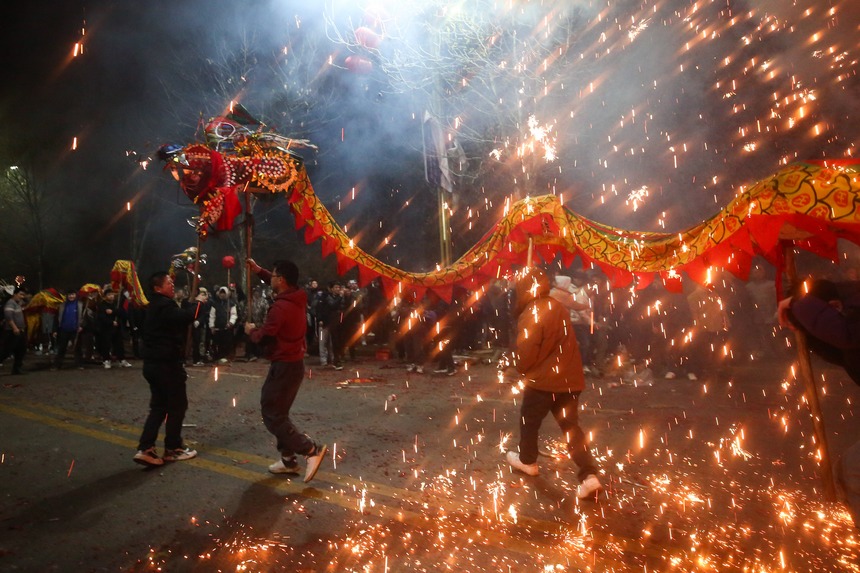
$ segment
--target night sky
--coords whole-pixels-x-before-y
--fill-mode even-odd
[[[197,121],[218,115],[236,100],[282,134],[310,139],[320,150],[303,152],[317,194],[366,251],[407,270],[426,270],[437,262],[433,192],[423,180],[421,118],[428,107],[441,116],[457,167],[453,220],[455,255],[464,252],[500,218],[505,201],[539,193],[562,193],[567,207],[603,223],[640,230],[682,230],[714,214],[740,189],[801,158],[857,156],[858,121],[860,4],[849,0],[822,2],[800,8],[787,1],[655,2],[466,2],[459,13],[438,3],[387,3],[260,1],[35,1],[6,7],[9,25],[3,37],[4,75],[1,98],[3,165],[30,163],[48,204],[44,287],[104,282],[115,259],[136,259],[142,275],[168,266],[171,255],[195,244],[196,236],[186,220],[197,212],[156,160],[141,166],[164,143],[187,144],[200,137]],[[254,255],[264,261],[283,255],[295,257],[309,274],[333,279],[333,263],[320,260],[319,245],[304,247],[281,200],[258,204]],[[20,273],[35,281],[39,270],[22,230],[6,224],[0,277],[7,282]],[[213,268],[224,254],[238,255],[235,238],[227,234],[204,243]],[[529,117],[549,132],[556,158],[547,161],[525,126]],[[381,42],[373,49],[355,38],[360,27],[377,32]],[[372,64],[366,74],[350,71],[346,57],[362,57]],[[83,42],[83,53],[73,57],[76,42]],[[212,282],[224,271],[212,268]]]

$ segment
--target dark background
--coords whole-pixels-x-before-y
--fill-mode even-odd
[[[375,22],[354,2],[98,1],[35,1],[4,6],[8,25],[1,39],[4,79],[0,96],[0,167],[27,167],[40,198],[41,249],[22,205],[0,192],[0,280],[22,275],[36,288],[104,282],[115,259],[133,259],[143,275],[167,267],[172,255],[197,243],[187,220],[198,212],[152,158],[162,143],[187,144],[201,137],[200,121],[221,114],[231,101],[239,101],[281,134],[310,139],[320,150],[302,152],[318,195],[361,247],[388,263],[421,272],[438,262],[435,191],[423,180],[421,121],[425,108],[435,109],[462,153],[457,171],[452,222],[455,257],[469,248],[502,216],[506,201],[540,193],[562,193],[567,207],[604,223],[637,230],[682,230],[718,212],[739,190],[797,159],[856,156],[858,72],[860,7],[845,0],[798,7],[787,1],[731,1],[718,4],[613,2],[608,5],[516,3],[516,10],[491,12],[478,0],[460,21],[433,1],[419,8],[393,4],[378,13],[384,35],[377,51],[358,46],[352,31]],[[306,273],[324,279],[335,277],[333,261],[320,259],[318,245],[304,246],[281,197],[258,204],[254,255],[263,262],[282,256],[297,258]],[[525,121],[530,114],[552,129],[558,158],[548,163],[535,154],[518,157],[514,150],[527,141]],[[210,238],[203,246],[210,259],[204,282],[221,281],[220,257],[240,254],[239,230]],[[371,73],[354,73],[345,64],[349,55],[366,57],[374,64]],[[78,41],[84,41],[83,55],[71,57]],[[489,159],[492,149],[503,150],[500,161]],[[648,188],[634,206],[631,193]]]

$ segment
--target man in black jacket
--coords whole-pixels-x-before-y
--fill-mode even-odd
[[[134,461],[147,466],[161,466],[165,462],[191,459],[197,455],[196,451],[184,446],[181,435],[181,430],[188,403],[186,392],[187,375],[184,368],[186,340],[189,325],[196,319],[203,296],[197,295],[196,304],[186,304],[181,308],[174,299],[175,290],[173,280],[166,272],[157,272],[150,277],[150,287],[154,293],[148,306],[142,336],[143,374],[150,386],[151,396],[149,413],[145,422]],[[159,429],[166,420],[163,458],[158,456],[155,445]]]

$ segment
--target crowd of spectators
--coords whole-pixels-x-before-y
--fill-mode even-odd
[[[141,338],[146,308],[133,304],[127,291],[117,292],[108,285],[101,286],[88,285],[83,289],[69,289],[62,295],[54,289],[43,290],[38,300],[23,287],[3,287],[0,293],[4,307],[3,335],[0,339],[0,357],[15,356],[14,374],[25,373],[17,357],[29,353],[48,362],[53,371],[70,365],[82,370],[89,365],[107,369],[132,367],[130,359],[141,359]],[[191,365],[224,364],[236,360],[256,361],[262,355],[256,345],[247,341],[243,329],[247,313],[246,297],[240,288],[231,285],[214,287],[215,296],[205,287],[200,287],[199,292],[205,299],[191,327],[188,356]],[[249,319],[263,319],[271,302],[271,288],[260,284],[255,290]],[[177,287],[175,297],[179,305],[188,298],[189,287]]]
[[[715,272],[706,288],[685,279],[682,293],[671,293],[656,281],[646,288],[610,288],[606,277],[596,270],[548,269],[552,280],[551,296],[568,309],[587,375],[612,377],[629,368],[656,378],[697,380],[704,375],[715,376],[734,362],[792,355],[791,342],[775,321],[777,296],[772,269],[754,265],[746,282],[724,272]],[[455,375],[465,354],[495,364],[506,354],[515,335],[514,292],[508,280],[497,279],[472,292],[455,286],[449,302],[430,289],[419,297],[406,289],[389,300],[378,280],[360,288],[356,280],[332,281],[323,286],[311,278],[303,285],[307,293],[307,344],[309,364],[339,370],[359,355],[392,357],[412,372]],[[2,356],[15,356],[16,349],[47,357],[54,370],[72,364],[79,369],[89,365],[111,368],[132,366],[129,360],[140,358],[140,337],[145,310],[130,303],[127,292],[115,292],[107,285],[89,290],[70,289],[63,295],[52,291],[62,302],[57,306],[40,308],[35,322],[28,306],[29,294],[23,289],[7,288],[4,292],[5,315]],[[189,365],[226,364],[235,360],[254,361],[261,357],[260,349],[246,338],[242,326],[246,322],[262,323],[273,297],[269,285],[256,285],[250,312],[243,289],[232,284],[198,288],[206,300],[192,326],[188,355]],[[16,303],[26,318],[26,337],[16,338],[14,325]],[[176,287],[177,303],[188,298],[189,287]],[[830,278],[852,281],[853,267]],[[23,373],[20,363],[12,370]]]

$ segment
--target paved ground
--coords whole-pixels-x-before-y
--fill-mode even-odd
[[[274,457],[273,441],[259,421],[258,398],[267,363],[238,363],[222,368],[190,368],[186,441],[200,451],[199,458],[148,471],[131,462],[149,396],[137,362],[132,369],[40,370],[38,357],[28,357],[29,375],[0,377],[0,571],[736,571],[860,571],[860,536],[841,505],[823,503],[810,418],[787,362],[747,362],[714,379],[635,381],[629,370],[606,378],[589,378],[581,424],[591,435],[606,472],[607,493],[595,502],[575,503],[574,467],[562,457],[558,433],[550,419],[544,425],[542,476],[532,478],[512,473],[502,460],[501,448],[516,443],[517,397],[509,384],[500,384],[494,366],[475,364],[453,377],[410,374],[400,364],[365,359],[340,372],[311,370],[294,409],[295,422],[309,434],[330,444],[332,455],[312,484],[265,472]],[[815,365],[827,391],[823,401],[832,451],[837,454],[860,436],[860,421],[852,412],[859,390],[841,372]]]

